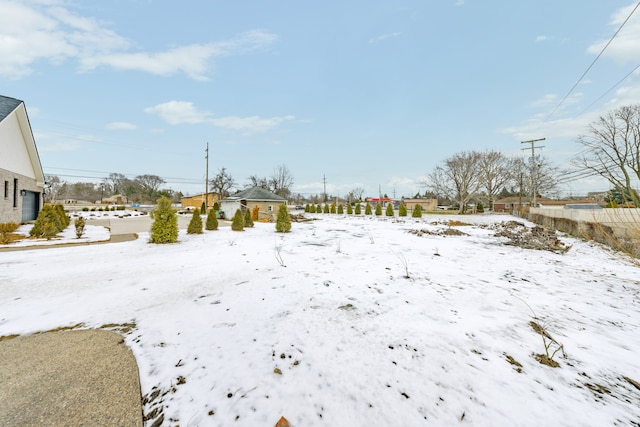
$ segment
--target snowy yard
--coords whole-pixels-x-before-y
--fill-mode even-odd
[[[319,220],[293,224],[291,234],[276,234],[274,224],[256,223],[255,228],[237,233],[226,227],[197,236],[180,233],[179,244],[151,246],[145,233],[133,242],[0,253],[0,336],[29,333],[80,324],[84,329],[119,324],[139,364],[146,414],[153,414],[147,425],[163,415],[165,426],[272,426],[283,415],[296,427],[327,426],[403,426],[467,424],[477,426],[575,426],[640,425],[640,391],[633,383],[640,380],[640,278],[637,267],[626,257],[588,242],[560,236],[570,250],[561,253],[508,246],[504,237],[496,237],[494,224],[517,219],[507,216],[430,216],[422,218],[350,217],[306,214]],[[543,336],[529,325],[533,321],[545,327],[548,334],[564,347],[554,355],[558,368],[540,364],[534,355],[544,353]],[[461,220],[472,225],[448,226],[448,220]],[[89,234],[101,232],[99,227],[89,227]]]

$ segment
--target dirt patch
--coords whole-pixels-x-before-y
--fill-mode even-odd
[[[516,221],[509,221],[497,224],[494,227],[496,237],[504,237],[508,239],[505,243],[505,245],[515,246],[527,249],[544,250],[559,253],[566,253],[571,247],[566,245],[558,239],[555,230],[539,226],[535,226],[531,228],[527,227],[523,224]]]

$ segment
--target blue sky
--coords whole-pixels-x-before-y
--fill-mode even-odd
[[[425,175],[446,158],[460,151],[494,149],[509,155],[524,156],[522,140],[546,138],[541,154],[562,169],[581,148],[574,140],[601,114],[639,101],[640,83],[636,73],[608,91],[640,63],[640,11],[636,12],[565,102],[559,104],[635,6],[635,2],[583,0],[520,2],[503,0],[291,1],[48,0],[0,0],[0,94],[25,101],[45,172],[69,181],[99,180],[110,172],[159,175],[167,181],[166,187],[192,194],[204,191],[206,142],[210,150],[209,169],[211,177],[224,166],[241,187],[250,175],[269,176],[284,163],[294,176],[293,191],[307,195],[322,193],[324,176],[329,194],[342,195],[359,186],[369,195],[409,196],[424,191]],[[609,188],[602,180],[590,179],[570,182],[562,188],[567,195]]]

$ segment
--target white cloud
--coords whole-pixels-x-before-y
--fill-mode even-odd
[[[630,62],[637,63],[640,59],[640,12],[636,11],[631,17],[620,32],[604,52],[603,56],[612,58],[622,63],[626,63]],[[631,5],[618,9],[613,15],[611,19],[610,24],[612,31],[616,31],[628,16],[636,5],[631,3]],[[589,46],[587,50],[590,53],[596,55],[600,53],[609,40],[609,38],[594,43]]]
[[[550,39],[550,37],[545,35],[537,35],[535,39],[536,42],[541,42],[546,41]]]
[[[137,126],[133,124],[126,122],[111,122],[106,125],[106,128],[110,130],[133,130],[137,129]]]
[[[189,124],[196,124],[205,122],[210,119],[212,113],[200,111],[195,107],[192,102],[178,101],[171,101],[146,108],[144,112],[157,115],[169,124],[174,125],[186,123]]]
[[[393,32],[395,33],[390,33],[381,35],[370,39],[369,42],[371,44],[375,44],[388,39],[398,37],[402,34],[399,32]]]
[[[133,43],[110,29],[107,24],[100,22],[94,18],[81,16],[54,2],[24,2],[0,1],[0,74],[15,79],[23,77],[33,72],[33,64],[42,59],[56,65],[72,59],[78,61],[80,71],[89,72],[101,67],[108,67],[120,70],[135,70],[165,76],[183,73],[193,79],[206,81],[211,59],[246,53],[266,48],[277,40],[277,35],[259,30],[250,31],[224,41],[177,46],[159,52],[131,51]]]
[[[156,114],[170,125],[185,124],[194,124],[207,123],[217,127],[238,131],[244,134],[249,134],[265,132],[277,127],[281,124],[286,121],[294,120],[294,116],[289,115],[285,116],[266,118],[255,116],[246,117],[230,116],[215,118],[213,113],[200,110],[194,106],[192,102],[180,101],[171,101],[147,108],[143,111],[150,114]]]

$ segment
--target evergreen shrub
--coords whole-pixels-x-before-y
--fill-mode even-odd
[[[187,229],[187,234],[203,234],[203,225],[200,212],[202,212],[198,209],[195,209],[192,218],[189,223]]]
[[[215,209],[213,209],[213,208],[209,210],[206,220],[205,227],[206,230],[218,230],[218,222]]]
[[[158,244],[175,243],[178,238],[178,219],[176,211],[172,208],[170,199],[165,196],[161,196],[157,201],[157,208],[152,212],[151,216],[154,220],[151,227],[150,238],[149,242]]]
[[[237,209],[232,220],[232,223],[231,227],[233,231],[243,231],[244,229],[244,217],[243,217],[241,209]]]
[[[285,233],[291,231],[291,219],[287,208],[284,203],[279,206],[276,223],[276,231],[281,233]]]

